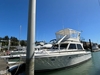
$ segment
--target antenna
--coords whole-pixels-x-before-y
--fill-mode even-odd
[[[77,20],[78,26],[77,26],[79,31],[80,31],[79,35],[79,39],[82,39],[82,36],[81,38],[80,33],[84,32],[80,29],[80,24],[78,18]]]
[[[21,27],[23,26],[20,25],[19,37],[19,45],[20,47],[20,42],[21,38],[20,40],[21,36]]]

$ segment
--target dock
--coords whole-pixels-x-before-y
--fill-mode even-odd
[[[11,74],[7,72],[7,67],[8,65],[5,59],[1,58],[0,59],[0,75],[11,75]],[[0,52],[0,56],[4,55],[5,54]]]
[[[0,72],[2,70],[6,70],[7,66],[7,64],[5,59],[1,59],[0,57]]]

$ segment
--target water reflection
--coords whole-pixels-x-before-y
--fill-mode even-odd
[[[35,73],[35,75],[100,75],[100,52],[94,52],[90,55],[92,55],[92,58],[88,61],[84,63],[79,65],[76,67],[65,69],[53,71],[42,73]]]

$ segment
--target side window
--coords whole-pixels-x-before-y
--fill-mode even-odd
[[[69,44],[61,44],[60,47],[62,49],[66,49],[68,45]]]
[[[83,49],[81,45],[79,44],[77,44],[77,48],[79,49]]]
[[[76,49],[76,44],[70,44],[69,49]]]

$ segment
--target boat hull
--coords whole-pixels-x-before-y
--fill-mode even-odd
[[[36,71],[47,70],[51,70],[63,68],[68,67],[75,65],[76,65],[90,59],[91,57],[91,53],[85,53],[87,54],[83,53],[85,54],[81,54],[69,55],[59,56],[51,57],[47,57],[35,58],[35,69]]]

